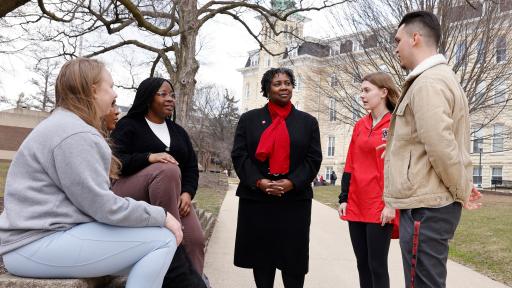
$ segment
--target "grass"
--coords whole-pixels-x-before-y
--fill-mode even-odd
[[[455,236],[450,245],[450,258],[473,268],[490,277],[511,286],[512,283],[512,197],[486,194],[482,200],[483,207],[477,210],[471,211],[463,211],[462,218],[457,230]]]
[[[4,161],[0,160],[0,197],[3,197],[4,192],[4,188],[7,171],[10,164],[10,161]]]
[[[512,285],[512,196],[506,196],[485,194],[482,200],[483,205],[480,209],[472,211],[464,210],[454,238],[450,244],[450,251],[449,255],[450,259],[470,267],[479,272],[508,285]],[[324,186],[314,188],[314,199],[336,209],[339,204],[337,204],[340,187]]]
[[[314,199],[335,209],[337,209],[339,205],[338,202],[338,197],[341,191],[341,190],[340,186],[317,186],[315,187],[314,188]]]
[[[224,174],[220,173],[214,173],[204,172],[200,174],[199,188],[194,199],[197,203],[198,208],[203,209],[213,214],[217,217],[222,203],[228,188],[228,178]]]

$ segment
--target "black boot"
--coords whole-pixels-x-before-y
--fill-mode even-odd
[[[183,246],[179,245],[173,258],[169,268],[164,278],[163,284],[162,288],[207,288],[206,284],[199,273],[195,269]]]

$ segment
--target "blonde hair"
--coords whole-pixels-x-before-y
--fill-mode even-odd
[[[62,67],[56,80],[55,89],[56,107],[61,107],[66,109],[75,114],[88,124],[96,129],[105,137],[106,132],[102,125],[101,118],[97,110],[92,89],[93,85],[98,85],[102,80],[102,73],[105,68],[104,64],[96,59],[80,58],[76,58],[65,63]],[[117,179],[121,168],[120,162],[116,157],[112,155],[109,175],[112,179]]]
[[[365,75],[362,80],[367,81],[381,89],[385,88],[387,89],[386,102],[386,108],[391,112],[394,110],[400,96],[400,90],[396,85],[392,78],[388,73],[382,72],[376,72]]]
[[[100,83],[103,69],[105,69],[104,64],[98,60],[85,58],[76,58],[65,63],[62,67],[56,80],[55,89],[56,103],[56,107],[62,107],[72,112],[81,118],[85,122],[102,133],[100,116],[97,111],[92,90],[92,86]]]

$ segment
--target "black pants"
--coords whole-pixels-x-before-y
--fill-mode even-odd
[[[349,230],[352,244],[357,261],[357,266],[359,274],[360,288],[389,288],[388,260],[387,261],[393,225],[389,224],[383,225],[375,223],[349,222]]]
[[[448,240],[452,239],[459,222],[462,208],[460,203],[456,202],[447,206],[439,208],[420,208],[404,210],[400,210],[400,246],[401,246],[405,280],[405,287],[411,287],[414,280],[414,288],[442,288],[446,287],[446,281],[447,271],[446,266],[448,255]],[[413,248],[413,243],[415,232],[415,222],[417,227],[416,229],[418,241],[415,266],[412,270]]]
[[[276,268],[254,268],[253,273],[257,288],[274,288],[274,283]],[[288,273],[284,271],[281,271],[283,282],[285,288],[301,288],[304,286],[305,274],[296,275]]]

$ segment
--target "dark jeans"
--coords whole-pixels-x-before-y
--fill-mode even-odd
[[[442,288],[446,287],[446,281],[447,271],[446,266],[449,246],[448,242],[453,236],[459,222],[462,208],[460,203],[455,202],[449,205],[439,208],[421,208],[402,210],[400,212],[400,246],[401,246],[405,280],[405,287],[424,288]],[[418,222],[417,236],[418,240],[415,269],[412,269],[413,263],[413,244],[415,229],[415,222]],[[410,276],[414,273],[413,277]]]
[[[254,268],[253,273],[257,288],[274,288],[274,283],[276,268]],[[304,286],[305,274],[296,275],[288,273],[284,271],[281,271],[282,275],[283,283],[285,288],[301,288]]]
[[[355,222],[349,221],[349,230],[352,244],[356,257],[360,283],[360,288],[389,288],[388,259],[388,255],[393,225],[389,224],[382,226],[376,223],[371,223]]]

